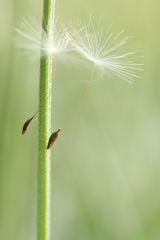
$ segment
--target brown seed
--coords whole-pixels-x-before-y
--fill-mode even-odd
[[[34,115],[25,122],[22,128],[22,135],[24,135],[27,130],[29,125],[34,118],[37,114],[38,113],[37,111]]]
[[[47,149],[50,149],[51,148],[58,137],[58,135],[61,130],[62,129],[58,129],[58,130],[51,134],[51,135],[48,142]]]

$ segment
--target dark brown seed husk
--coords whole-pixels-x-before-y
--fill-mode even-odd
[[[34,115],[25,122],[22,128],[22,135],[24,135],[25,134],[27,130],[29,125],[30,125],[31,122],[37,114],[38,113],[37,111]]]
[[[61,130],[62,129],[58,129],[58,130],[52,133],[50,137],[48,142],[47,149],[50,149],[53,145],[58,137],[58,135]]]

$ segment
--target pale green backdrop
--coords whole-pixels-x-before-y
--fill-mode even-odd
[[[111,78],[106,75],[100,80],[90,85],[88,93],[83,96],[88,75],[88,70],[72,62],[66,63],[56,62],[56,79],[53,83],[53,130],[62,127],[62,132],[52,151],[52,240],[160,240],[160,234],[160,103],[160,50],[159,46],[160,40],[159,16],[160,2],[156,0],[75,0],[66,1],[58,0],[56,16],[59,22],[66,25],[79,19],[87,23],[90,15],[95,22],[101,21],[103,29],[107,31],[109,25],[113,23],[114,32],[124,29],[127,35],[134,35],[134,44],[142,49],[144,57],[144,70],[141,74],[141,78],[131,85],[119,79]],[[37,156],[37,119],[33,122],[25,136],[21,136],[21,128],[25,120],[37,110],[38,104],[38,77],[39,65],[38,61],[32,62],[21,54],[14,46],[14,29],[22,17],[34,17],[40,22],[42,10],[42,0],[1,0],[0,15],[0,134],[0,240],[35,240],[36,212],[36,178]]]

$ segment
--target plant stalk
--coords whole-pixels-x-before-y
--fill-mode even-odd
[[[38,161],[38,174],[37,211],[37,240],[50,240],[50,202],[51,180],[51,174],[50,176],[51,168],[50,152],[51,151],[47,150],[47,146],[48,140],[50,136],[51,122],[51,98],[52,98],[51,94],[53,62],[52,55],[48,54],[47,56],[41,56],[40,67],[40,72],[39,95],[39,134],[38,138],[39,142]],[[43,15],[42,26],[45,31],[48,35],[49,38],[53,38],[54,33],[53,32],[54,26],[55,4],[56,0],[44,0],[43,9]]]

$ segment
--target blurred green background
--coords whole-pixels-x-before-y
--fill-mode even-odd
[[[86,84],[81,81],[87,79],[87,71],[82,67],[71,63],[66,65],[59,62],[56,65],[56,79],[53,85],[53,129],[64,128],[52,152],[52,239],[63,240],[160,240],[160,191],[159,187],[160,177],[160,111],[159,107],[160,95],[160,73],[159,69],[160,51],[159,44],[160,40],[159,15],[160,2],[156,0],[109,0],[67,1],[57,0],[57,17],[59,22],[66,24],[77,19],[87,22],[91,13],[94,21],[101,19],[102,27],[107,30],[108,26],[114,22],[113,28],[115,32],[124,29],[128,35],[134,34],[134,40],[144,51],[144,70],[140,79],[131,85],[123,81],[105,76],[101,80],[91,84],[87,96],[82,98]],[[0,15],[0,120],[0,240],[35,240],[36,212],[36,180],[37,158],[37,120],[34,121],[26,135],[22,137],[21,128],[25,120],[37,110],[38,102],[38,91],[39,65],[38,61],[32,63],[14,47],[13,38],[13,31],[22,17],[35,17],[40,21],[42,13],[42,0],[1,0]]]

